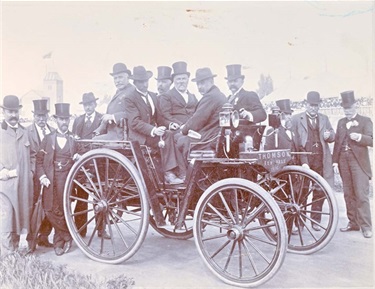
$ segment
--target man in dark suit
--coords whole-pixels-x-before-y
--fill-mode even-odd
[[[227,72],[227,76],[226,78],[228,86],[232,93],[228,98],[228,102],[232,104],[235,110],[239,111],[241,118],[246,119],[250,122],[254,123],[258,123],[263,121],[268,117],[262,105],[256,92],[252,91],[247,91],[243,88],[244,80],[245,76],[241,74],[241,65],[238,64],[226,65]]]
[[[198,90],[203,96],[198,103],[194,113],[181,128],[181,131],[184,136],[180,137],[177,142],[178,147],[183,154],[186,166],[191,142],[197,142],[197,140],[187,136],[190,130],[197,132],[201,135],[199,142],[206,142],[216,137],[220,131],[219,122],[219,114],[227,100],[225,96],[214,83],[214,77],[216,77],[209,68],[201,68],[196,71],[196,77],[192,81],[197,83]],[[201,144],[194,146],[195,149],[212,149],[212,143],[210,142],[203,145]]]
[[[48,99],[41,99],[39,100],[33,100],[34,109],[33,113],[34,117],[33,123],[29,126],[27,128],[30,144],[31,163],[33,172],[37,171],[36,170],[36,155],[40,149],[40,145],[46,135],[54,131],[55,129],[48,125],[47,120],[48,122],[49,114],[48,116],[49,111],[47,107]],[[54,246],[49,242],[48,237],[52,230],[52,226],[47,217],[45,217],[41,224],[36,242],[37,246],[52,247]],[[40,182],[35,173],[34,172],[33,181],[34,185],[33,200],[33,205],[37,202],[41,189]],[[31,240],[31,236],[27,236],[27,240]],[[36,248],[30,248],[32,251]]]
[[[164,121],[163,125],[172,130],[176,130],[190,118],[193,114],[197,105],[198,101],[194,94],[191,94],[188,90],[188,85],[190,74],[187,70],[187,66],[186,62],[181,61],[175,63],[172,65],[173,69],[172,80],[173,78],[173,88],[167,92],[160,96],[160,104],[161,114]]]
[[[55,103],[56,114],[54,115],[58,127],[57,130],[47,135],[42,142],[37,157],[36,169],[37,176],[44,188],[43,199],[44,210],[55,231],[53,242],[55,254],[59,256],[69,251],[72,242],[72,238],[67,227],[64,215],[63,202],[63,197],[65,182],[67,178],[69,171],[73,164],[76,154],[76,144],[72,133],[68,129],[70,120],[69,103]]]
[[[341,92],[342,103],[341,103],[346,117],[339,120],[337,127],[335,142],[333,153],[333,166],[336,173],[340,173],[343,183],[344,196],[346,205],[347,215],[349,222],[345,228],[339,230],[343,232],[362,230],[364,238],[372,238],[372,223],[369,196],[369,180],[372,176],[371,166],[369,157],[368,146],[373,147],[373,124],[370,118],[359,115],[356,111],[354,93],[353,91]]]
[[[99,127],[102,118],[102,114],[96,111],[98,97],[97,99],[92,92],[83,94],[81,104],[84,106],[85,113],[76,118],[73,123],[72,132],[74,136],[80,139],[92,139],[94,135],[94,131]],[[77,214],[75,218],[75,222],[78,229],[80,229],[87,221],[87,213],[85,214]],[[75,214],[83,211],[87,210],[87,202],[77,201],[74,211]],[[87,199],[88,197],[87,193],[85,193],[83,189],[77,186],[76,188],[77,192],[77,196],[81,198]],[[83,154],[89,150],[89,145],[86,146],[80,143],[77,147],[79,154]],[[102,226],[99,225],[98,230],[98,235],[99,237],[103,236],[105,239],[109,239],[111,237],[106,232],[102,230]],[[85,237],[87,232],[87,228],[85,226],[80,232],[81,237]]]
[[[284,99],[276,101],[276,105],[280,111],[280,126],[276,128],[270,128],[266,133],[266,139],[264,149],[266,150],[285,149],[289,149],[293,152],[297,151],[298,142],[296,133],[292,130],[292,126],[291,119],[293,111],[291,108],[289,99]],[[298,158],[294,154],[289,164],[298,164]]]
[[[162,95],[169,91],[172,83],[172,78],[171,74],[172,70],[170,67],[166,66],[159,66],[158,68],[157,66],[158,73],[157,78],[154,78],[158,81],[157,82],[158,95]]]
[[[299,135],[298,151],[303,152],[309,152],[312,154],[300,154],[300,161],[303,167],[309,168],[321,175],[333,187],[333,181],[332,156],[328,144],[333,142],[335,137],[335,133],[327,116],[318,112],[321,104],[320,94],[314,90],[307,93],[307,100],[306,111],[293,116],[292,118],[293,130]],[[316,213],[311,213],[311,222],[313,230],[317,231],[321,231],[320,223],[322,215],[321,212],[324,200],[319,200],[322,198],[322,194],[320,190],[315,190],[313,194],[313,203],[310,209]]]
[[[165,172],[165,181],[170,184],[179,184],[183,183],[183,179],[177,177],[177,174],[184,175],[186,170],[180,165],[183,165],[183,161],[179,152],[174,143],[173,134],[167,130],[165,126],[158,126],[156,123],[158,111],[157,110],[157,98],[156,94],[148,91],[148,84],[149,80],[152,76],[152,72],[147,70],[142,66],[138,66],[133,68],[133,75],[130,77],[133,79],[136,89],[125,100],[126,113],[128,121],[129,139],[133,141],[137,141],[141,144],[145,144],[154,149],[159,150],[159,141],[164,140],[164,147],[160,148],[161,160],[163,169]],[[178,171],[179,167],[183,171]]]
[[[102,117],[101,124],[95,132],[98,135],[93,138],[99,140],[124,140],[124,134],[122,125],[122,121],[126,118],[125,113],[125,102],[124,100],[129,94],[135,90],[134,86],[129,83],[129,77],[131,74],[130,70],[128,70],[125,64],[121,63],[116,63],[113,67],[113,72],[109,75],[113,76],[114,82],[117,89],[116,94],[112,98],[109,104],[108,104],[106,113]]]

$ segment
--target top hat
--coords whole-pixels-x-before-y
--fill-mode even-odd
[[[192,82],[199,82],[205,79],[210,78],[216,77],[217,75],[212,74],[210,68],[201,68],[196,70],[196,76],[193,80],[192,78]]]
[[[114,75],[125,72],[126,73],[130,76],[131,75],[131,71],[129,70],[125,64],[121,63],[118,63],[114,64],[113,68],[113,72],[109,74],[113,76]]]
[[[94,94],[91,92],[87,92],[89,93],[84,93],[82,97],[82,101],[78,104],[83,104],[83,105],[93,102],[97,101],[100,98],[95,98]]]
[[[56,103],[55,106],[55,112],[56,112],[53,116],[56,118],[60,117],[61,118],[69,118],[71,116],[69,111],[70,105],[69,103]]]
[[[354,91],[346,91],[341,93],[340,92],[342,100],[341,105],[344,108],[350,108],[355,102]]]
[[[13,95],[8,95],[4,97],[3,101],[3,105],[0,105],[0,107],[5,108],[3,109],[14,110],[18,110],[23,107],[19,103],[19,99],[17,96]]]
[[[182,61],[180,61],[172,64],[173,70],[173,74],[171,76],[173,80],[174,76],[181,74],[185,74],[189,76],[187,77],[190,77],[190,72],[187,72],[187,63]]]
[[[228,65],[226,66],[227,72],[227,77],[224,78],[228,80],[229,81],[234,80],[241,77],[243,77],[245,76],[241,74],[241,65],[239,64],[231,64],[233,65]]]
[[[35,114],[47,114],[49,111],[47,107],[48,99],[41,99],[37,100],[33,100],[34,107],[34,111],[31,111]]]
[[[292,114],[293,112],[292,108],[291,110],[290,100],[288,99],[281,99],[283,100],[278,100],[277,99],[276,104],[279,108],[281,112]]]
[[[307,93],[307,103],[312,104],[320,104],[321,100],[320,98],[320,94],[318,92],[314,91],[311,91]]]
[[[159,66],[158,68],[157,66],[158,74],[157,78],[154,79],[158,80],[171,79],[171,73],[172,69],[170,67],[166,66]]]
[[[152,77],[153,73],[150,71],[146,71],[146,69],[142,66],[137,66],[133,68],[133,75],[129,77],[134,80],[138,80],[143,81],[148,80]]]

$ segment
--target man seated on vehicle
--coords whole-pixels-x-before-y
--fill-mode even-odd
[[[214,83],[214,78],[216,75],[212,74],[210,68],[201,68],[196,71],[196,77],[192,81],[197,83],[198,90],[203,96],[198,103],[194,113],[181,128],[182,136],[178,139],[177,144],[178,147],[182,153],[187,166],[188,165],[187,160],[191,142],[197,142],[197,140],[187,136],[190,130],[197,132],[201,135],[199,142],[203,143],[215,138],[218,134],[220,129],[219,124],[219,114],[227,100],[225,96]],[[212,142],[205,143],[194,146],[194,149],[211,149]]]
[[[156,123],[158,111],[157,110],[157,98],[156,94],[148,91],[148,86],[149,80],[152,76],[152,72],[147,70],[142,66],[138,66],[133,68],[133,74],[131,77],[136,88],[125,100],[125,111],[128,119],[129,139],[133,141],[137,141],[141,144],[145,144],[154,149],[160,150],[162,167],[165,172],[164,176],[166,183],[173,184],[180,184],[184,182],[185,171],[182,157],[175,145],[172,133],[163,126],[158,126]],[[181,175],[178,178],[177,174]]]

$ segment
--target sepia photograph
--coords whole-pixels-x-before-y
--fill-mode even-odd
[[[374,288],[373,195],[373,153],[375,1],[1,1],[0,82],[0,289],[37,288],[133,289],[182,288]]]

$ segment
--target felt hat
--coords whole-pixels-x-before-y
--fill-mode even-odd
[[[341,105],[344,108],[350,108],[355,102],[354,91],[346,91],[341,93],[340,92],[342,100]]]
[[[114,76],[114,75],[125,72],[126,73],[130,76],[131,75],[131,71],[129,70],[125,64],[121,63],[115,63],[113,67],[113,72],[109,74],[113,76]]]
[[[130,78],[134,80],[138,80],[143,81],[148,80],[152,77],[153,73],[150,71],[146,71],[146,69],[142,66],[137,66],[133,68],[133,75],[128,78]]]
[[[17,96],[13,95],[8,95],[4,97],[3,101],[3,105],[0,105],[0,107],[5,108],[3,109],[14,110],[18,110],[23,107],[20,104],[19,99]]]
[[[281,99],[283,100],[278,100],[277,99],[276,104],[279,108],[281,112],[292,114],[293,112],[293,110],[291,108],[290,99]]]
[[[321,103],[320,94],[318,92],[314,91],[311,91],[307,93],[307,103],[312,104],[319,104]]]
[[[69,111],[70,107],[70,104],[68,103],[56,103],[55,106],[55,115],[54,113],[53,117],[58,118],[58,117],[63,118],[67,118],[71,117],[71,115]]]
[[[228,80],[229,81],[234,80],[241,77],[244,77],[241,72],[241,65],[239,64],[231,64],[226,66],[227,72],[227,77],[224,78]]]
[[[157,78],[154,79],[158,80],[171,79],[171,75],[172,69],[170,67],[166,66],[159,66],[158,68],[157,66],[158,73]]]
[[[97,101],[100,98],[95,98],[94,94],[91,92],[87,92],[89,93],[84,93],[82,97],[82,101],[78,104],[82,104],[85,105],[85,104]]]
[[[34,107],[34,111],[31,111],[35,114],[47,114],[49,111],[47,107],[48,101],[48,99],[39,99],[37,100],[33,100]]]
[[[205,79],[210,78],[216,77],[218,75],[212,74],[210,68],[199,68],[201,69],[197,69],[194,80],[193,78],[192,81],[193,82],[199,82]]]
[[[182,61],[180,61],[172,64],[173,70],[172,79],[177,75],[184,74],[188,75],[189,78],[190,76],[190,72],[187,72],[187,63]]]

